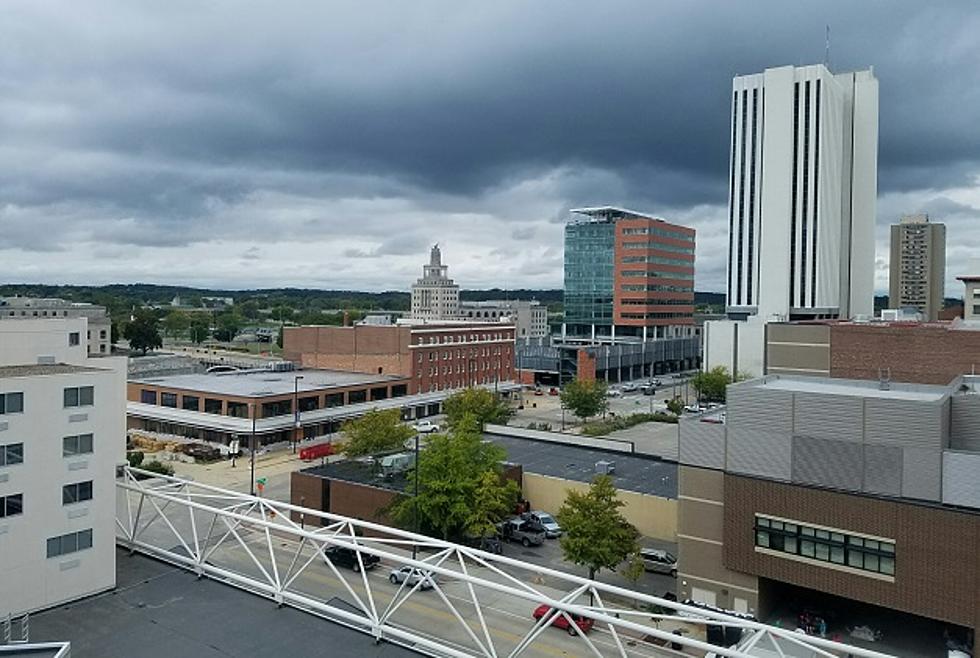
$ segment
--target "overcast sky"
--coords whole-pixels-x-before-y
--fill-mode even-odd
[[[824,25],[831,24],[831,68],[841,71],[873,65],[880,82],[880,121],[877,289],[887,290],[887,225],[904,213],[925,212],[948,225],[948,294],[962,294],[955,280],[980,252],[980,6],[974,0],[942,3],[902,2],[577,2],[563,1],[385,2],[97,1],[3,0],[0,19],[0,281],[62,283],[140,282],[237,288],[288,286],[405,290],[420,273],[430,244],[439,241],[453,277],[466,288],[562,286],[562,226],[571,207],[614,203],[697,228],[697,289],[724,290],[729,93],[733,75],[785,64],[810,64],[824,60]]]

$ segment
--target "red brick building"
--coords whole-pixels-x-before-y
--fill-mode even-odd
[[[407,377],[410,382],[409,394],[421,393],[515,380],[514,354],[515,328],[513,324],[458,322],[447,321],[438,323],[402,323],[390,325],[312,326],[284,328],[284,357],[305,367]]]

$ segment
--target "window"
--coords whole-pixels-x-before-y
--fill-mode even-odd
[[[23,412],[23,392],[14,392],[10,393],[0,394],[0,415],[6,414],[19,413]]]
[[[80,531],[50,538],[47,541],[47,557],[50,558],[72,553],[91,548],[93,544],[92,529],[87,529]]]
[[[154,390],[146,389],[142,389],[140,393],[140,403],[148,404],[157,405],[157,392]]]
[[[19,515],[23,513],[23,494],[13,494],[5,496],[0,496],[0,518]]]
[[[241,402],[227,401],[227,415],[229,416],[241,418],[247,418],[248,416],[249,404]]]
[[[333,407],[344,406],[344,393],[340,393],[327,393],[325,400],[325,404],[327,408]]]
[[[92,481],[84,481],[82,482],[74,483],[63,486],[63,493],[62,497],[63,505],[67,505],[87,501],[92,499],[93,495]]]
[[[80,332],[70,332],[68,335],[68,344],[71,348],[71,346],[78,346],[80,343]]]
[[[852,568],[891,576],[895,574],[895,547],[894,542],[851,535],[843,532],[801,525],[756,514],[755,521],[755,545],[759,547],[800,556],[818,561],[847,566]]]
[[[262,418],[266,418],[276,416],[287,415],[293,413],[292,400],[280,400],[276,401],[266,402],[262,404]],[[231,405],[229,402],[229,409]]]
[[[23,463],[23,443],[11,443],[13,444],[0,445],[0,467],[19,464]]]
[[[367,391],[363,389],[361,390],[353,390],[348,393],[348,400],[349,404],[363,403],[367,401]]]
[[[205,398],[204,404],[206,413],[218,414],[222,414],[222,400],[218,399]]]
[[[182,395],[182,408],[186,410],[199,411],[200,407],[200,401],[198,396]]]
[[[89,454],[93,452],[93,434],[87,434],[75,435],[63,437],[63,457],[73,456],[83,454]]]
[[[64,389],[64,405],[66,408],[86,406],[92,406],[94,403],[94,387],[89,386],[83,387],[70,387]]]
[[[164,392],[161,395],[161,400],[160,402],[161,406],[173,408],[177,408],[177,394]]]
[[[312,411],[318,409],[319,398],[315,396],[310,397],[299,398],[299,411],[304,412]]]

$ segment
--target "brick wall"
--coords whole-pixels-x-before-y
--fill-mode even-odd
[[[327,511],[328,493],[326,488],[327,482],[324,478],[314,475],[295,471],[290,474],[290,504],[310,508],[320,511]],[[290,516],[293,521],[298,523],[302,520],[300,513],[293,511]],[[319,519],[313,524],[319,526]],[[310,518],[305,520],[309,522]]]
[[[927,506],[809,488],[725,474],[724,563],[729,569],[910,613],[975,628],[980,625],[980,516]],[[755,551],[753,525],[756,512],[843,530],[895,539],[896,571],[893,583],[825,566],[814,565]]]
[[[596,357],[584,349],[577,350],[577,378],[584,381],[596,380]]]
[[[969,373],[975,364],[980,364],[980,331],[952,330],[942,325],[933,324],[905,325],[900,324],[884,325],[836,324],[831,326],[831,350],[830,371],[832,377],[863,379],[879,379],[879,368],[889,368],[892,381],[934,384],[946,384],[959,375]]]

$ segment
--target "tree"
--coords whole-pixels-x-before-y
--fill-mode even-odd
[[[256,300],[250,299],[236,306],[243,317],[249,320],[257,320],[260,316],[260,305]]]
[[[576,378],[564,386],[560,394],[562,404],[580,418],[586,419],[604,412],[608,406],[607,395],[607,387],[605,383],[597,380],[584,380]]]
[[[191,318],[189,325],[189,334],[192,341],[198,344],[202,343],[210,334],[210,324],[206,316],[199,314]]]
[[[144,355],[151,349],[162,347],[162,340],[157,327],[157,319],[155,314],[148,310],[142,310],[137,312],[133,320],[126,325],[123,334],[128,341],[132,349],[140,350]]]
[[[417,463],[419,487],[418,497],[406,496],[397,500],[392,508],[393,518],[404,527],[413,527],[415,520],[414,512],[417,504],[420,529],[446,539],[459,538],[466,534],[486,535],[493,532],[495,523],[502,519],[515,505],[518,497],[518,487],[512,480],[503,481],[501,463],[506,457],[506,452],[497,445],[483,442],[478,422],[472,417],[466,417],[449,434],[431,435],[425,450],[421,452]],[[410,482],[415,474],[413,470],[408,476]]]
[[[564,532],[560,542],[565,560],[588,567],[590,580],[594,578],[601,569],[613,570],[629,557],[639,551],[637,540],[639,536],[637,529],[623,517],[619,510],[624,504],[618,497],[612,478],[607,475],[599,475],[594,479],[587,492],[581,493],[570,490],[557,516]]]
[[[698,395],[699,400],[703,400],[715,402],[724,402],[726,398],[726,388],[733,380],[727,369],[723,366],[717,366],[709,371],[699,371],[690,381],[691,386],[694,388]]]
[[[344,448],[344,454],[350,458],[387,452],[402,448],[406,441],[415,436],[415,430],[401,422],[400,409],[379,410],[373,409],[359,418],[347,421],[341,428],[347,439]]]
[[[238,333],[242,324],[241,317],[231,311],[227,311],[220,314],[216,319],[216,324],[217,328],[213,336],[220,341],[229,342],[233,340]]]
[[[167,334],[174,338],[186,331],[190,327],[191,321],[188,314],[179,310],[171,310],[164,319],[164,329]]]
[[[682,398],[678,397],[675,397],[667,401],[666,405],[668,410],[672,413],[679,416],[682,413],[684,405]]]
[[[472,416],[479,424],[481,428],[488,423],[497,424],[505,424],[514,413],[510,406],[504,402],[490,390],[479,388],[468,388],[452,395],[444,401],[444,411],[447,417],[447,422],[450,428],[456,427],[466,416]]]

